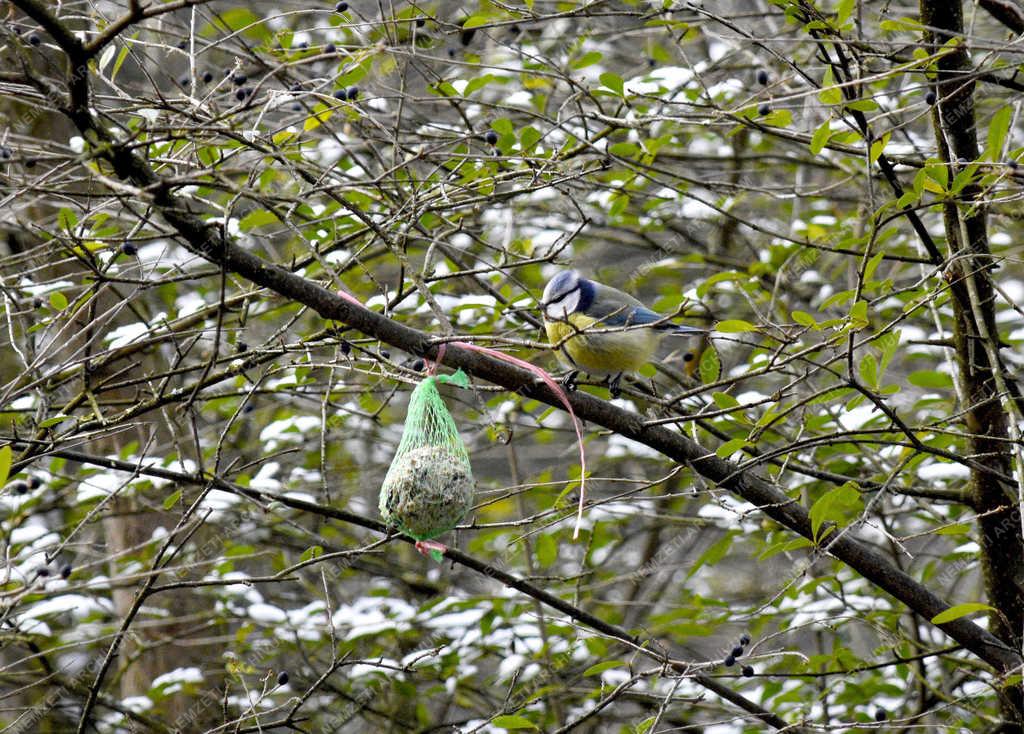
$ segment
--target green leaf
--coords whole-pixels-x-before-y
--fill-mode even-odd
[[[720,358],[714,346],[711,345],[701,354],[699,368],[699,375],[701,382],[706,384],[718,381],[721,377],[722,370]]]
[[[182,490],[178,489],[166,498],[163,502],[163,508],[166,510],[171,510],[180,500],[182,496]]]
[[[874,356],[870,354],[862,356],[859,367],[859,371],[861,379],[868,387],[877,388],[878,376],[878,365]]]
[[[632,157],[639,151],[639,147],[634,142],[622,141],[609,146],[608,152],[613,155],[623,157]]]
[[[239,226],[242,231],[246,232],[264,225],[278,223],[278,218],[272,211],[265,209],[256,209],[243,217],[239,222]]]
[[[812,525],[812,533],[816,539],[820,539],[819,532],[824,523],[831,522],[842,524],[855,510],[858,511],[864,506],[860,494],[852,484],[848,483],[828,491],[813,504],[809,512]]]
[[[113,82],[115,81],[119,71],[129,53],[130,49],[129,45],[124,45],[119,53],[112,69],[110,81]]]
[[[789,127],[793,123],[792,112],[787,109],[778,109],[773,111],[761,118],[763,124],[774,127],[781,128]]]
[[[10,444],[6,444],[2,447],[0,447],[0,486],[6,483],[8,478],[12,462],[12,449]]]
[[[66,231],[70,231],[77,225],[78,221],[77,217],[70,208],[64,207],[59,210],[58,215],[58,223],[61,228]]]
[[[865,267],[864,276],[864,282],[870,282],[878,266],[882,261],[884,257],[884,252],[879,252],[870,259]]]
[[[744,320],[732,319],[719,321],[715,326],[715,331],[723,333],[739,333],[755,331],[758,330],[756,326]]]
[[[584,671],[583,676],[586,677],[597,675],[601,675],[604,671],[620,667],[627,667],[627,662],[620,660],[610,660],[594,664]]]
[[[657,716],[651,716],[639,723],[638,723],[634,729],[635,734],[646,734],[650,730],[657,720]]]
[[[971,525],[964,523],[955,524],[940,528],[935,531],[936,534],[943,535],[959,535],[968,534],[972,529]]]
[[[474,15],[466,19],[462,26],[463,30],[468,29],[486,26],[491,22],[491,19],[483,15]]]
[[[590,51],[574,61],[569,65],[574,69],[581,69],[599,62],[603,57],[603,53],[596,51]]]
[[[952,377],[948,374],[933,370],[918,370],[910,373],[907,378],[909,383],[918,387],[933,389],[951,389],[953,385]]]
[[[520,143],[523,154],[529,152],[537,143],[541,139],[541,134],[534,126],[525,126],[520,132]]]
[[[740,406],[739,401],[733,396],[723,392],[714,392],[712,396],[715,403],[721,409],[726,410],[736,408]]]
[[[504,715],[494,718],[491,723],[495,726],[507,730],[539,729],[539,728],[526,718],[518,715]]]
[[[620,95],[623,95],[624,91],[624,83],[621,77],[611,72],[603,72],[599,77],[601,83],[608,88]]]
[[[843,94],[841,89],[835,85],[835,81],[831,67],[827,67],[822,81],[822,88],[818,95],[819,100],[824,104],[829,105],[833,105],[841,103],[843,99]]]
[[[318,545],[314,545],[304,551],[301,555],[299,560],[302,562],[308,561],[323,555],[324,550],[322,546]]]
[[[744,438],[736,438],[725,442],[718,447],[715,452],[718,457],[724,459],[741,450],[748,445],[748,441]]]
[[[933,617],[930,621],[934,624],[943,624],[977,612],[982,611],[995,611],[994,608],[986,604],[977,602],[968,602],[951,607]]]
[[[540,534],[536,540],[535,549],[537,561],[542,567],[546,568],[552,565],[557,559],[557,553],[558,547],[556,542],[552,536],[548,534]]]
[[[851,322],[858,327],[863,327],[868,325],[868,305],[867,301],[859,300],[851,307],[850,316]]]
[[[52,307],[57,311],[62,311],[68,307],[68,300],[62,293],[54,291],[49,296],[49,301]]]
[[[795,323],[808,327],[816,328],[817,324],[816,321],[812,315],[802,311],[794,310],[796,311],[792,311],[791,316]]]
[[[812,137],[809,148],[812,155],[818,155],[823,149],[831,136],[831,127],[830,120],[825,120],[816,130]]]
[[[851,15],[852,11],[855,6],[855,0],[839,0],[836,6],[836,20],[838,25],[840,26],[844,25]]]
[[[869,155],[869,159],[871,163],[876,162],[885,148],[890,138],[890,133],[885,133],[881,138],[873,142],[870,148]]]
[[[1009,129],[1012,116],[1012,107],[1009,105],[1004,105],[994,114],[988,128],[987,145],[987,153],[990,160],[1000,160],[1002,157],[1002,152]]]

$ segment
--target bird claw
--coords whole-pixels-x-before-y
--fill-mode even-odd
[[[564,388],[567,392],[575,392],[578,386],[576,381],[579,374],[579,370],[572,370],[561,381]]]
[[[621,372],[609,380],[608,384],[609,392],[612,398],[617,398],[621,395],[620,382],[622,378],[622,374]]]

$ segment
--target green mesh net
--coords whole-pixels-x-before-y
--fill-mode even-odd
[[[433,538],[450,530],[461,521],[473,504],[474,484],[468,453],[454,421],[437,389],[437,383],[450,383],[464,388],[469,386],[469,379],[461,369],[452,375],[428,376],[411,393],[403,436],[381,487],[379,509],[384,522],[418,541]]]

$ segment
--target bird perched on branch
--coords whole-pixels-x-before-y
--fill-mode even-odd
[[[625,292],[584,278],[574,270],[559,272],[548,281],[543,293],[541,302],[546,333],[549,341],[558,351],[559,356],[572,370],[566,379],[566,385],[573,388],[575,379],[581,371],[593,376],[607,376],[612,396],[617,396],[622,373],[637,371],[647,363],[655,353],[660,336],[667,334],[682,335],[706,334],[706,329],[679,325],[669,322],[670,317],[656,313]]]

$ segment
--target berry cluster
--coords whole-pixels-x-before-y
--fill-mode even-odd
[[[744,654],[745,650],[745,646],[749,645],[751,639],[749,635],[745,633],[740,638],[738,644],[732,648],[730,652],[723,661],[725,666],[730,667],[736,664],[738,658]],[[752,677],[755,671],[751,665],[744,665],[741,670],[743,677]]]

